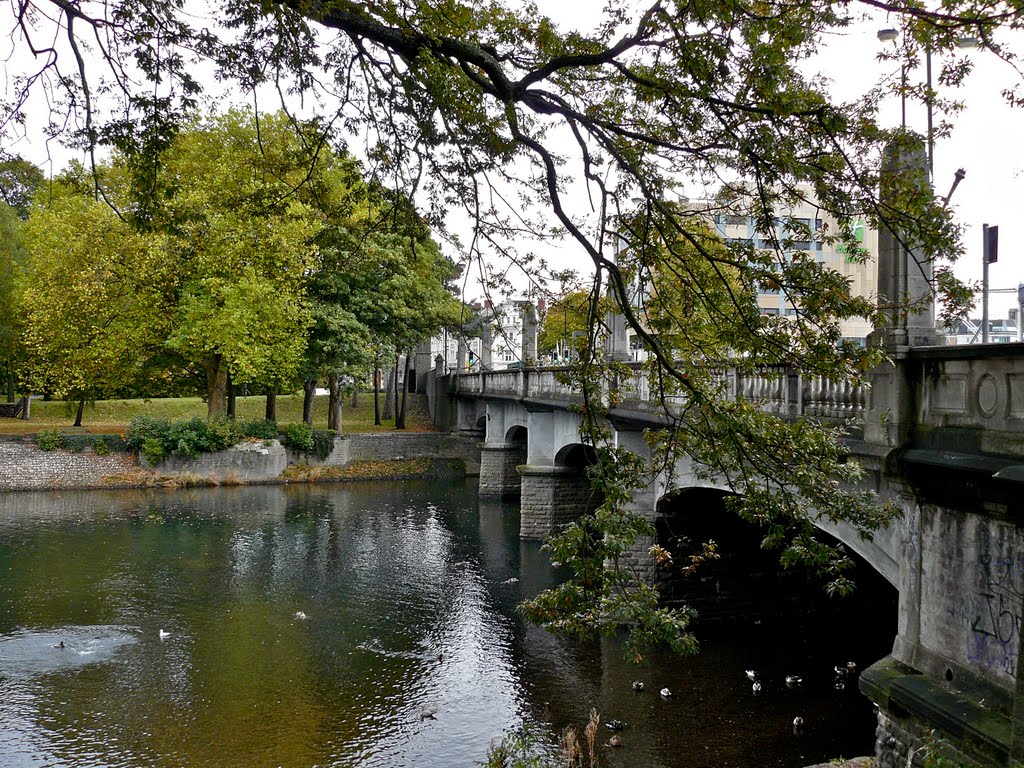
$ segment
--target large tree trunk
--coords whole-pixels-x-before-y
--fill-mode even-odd
[[[397,365],[397,356],[395,366],[389,368],[386,380],[385,391],[385,400],[382,418],[385,420],[390,420],[394,418],[394,395]]]
[[[227,390],[227,415],[231,418],[236,418],[236,388],[229,373],[228,377]]]
[[[381,415],[380,399],[379,399],[381,379],[381,371],[379,365],[379,360],[376,360],[372,374],[372,382],[374,397],[374,422],[376,426],[380,426],[382,422]]]
[[[267,390],[266,396],[265,415],[265,419],[276,423],[276,398],[277,394],[276,389],[271,388]]]
[[[406,429],[406,401],[411,381],[410,373],[411,367],[411,351],[406,353],[403,379],[404,383],[401,394],[401,402],[396,423],[396,429]]]
[[[313,425],[315,393],[317,385],[317,378],[303,380],[304,399],[303,400],[303,420],[312,427]]]
[[[31,417],[31,392],[25,392],[22,396],[23,405],[21,418],[28,421]]]
[[[75,421],[73,427],[81,427],[84,413],[84,409],[86,401],[85,395],[82,395],[79,401]]]
[[[340,435],[342,428],[342,388],[340,378],[336,373],[330,373],[328,381],[329,393],[328,422],[328,430],[333,430]]]
[[[227,369],[221,354],[204,356],[203,365],[206,375],[208,410],[208,417],[212,418],[224,415],[227,408],[227,384],[228,380]]]

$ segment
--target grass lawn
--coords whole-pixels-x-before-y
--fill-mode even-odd
[[[207,405],[200,397],[98,401],[94,404],[86,404],[82,426],[90,433],[124,433],[132,417],[142,415],[178,420],[207,415]],[[32,400],[30,420],[0,418],[0,434],[18,434],[33,433],[42,429],[69,428],[73,425],[76,405],[57,401]],[[373,393],[360,393],[358,409],[351,408],[351,398],[345,398],[342,410],[342,433],[356,433],[394,430],[394,420],[374,426]],[[407,431],[429,431],[433,429],[428,414],[426,396],[409,394],[407,406]],[[299,394],[277,396],[277,417],[280,426],[301,421],[303,396]],[[262,419],[265,412],[265,396],[237,397],[236,407],[238,419]],[[314,428],[325,429],[327,424],[328,395],[315,397],[314,412]],[[380,399],[382,409],[384,400],[383,393]]]

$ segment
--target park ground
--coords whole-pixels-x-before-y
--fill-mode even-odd
[[[172,398],[105,400],[86,404],[81,430],[94,434],[123,434],[134,416],[164,417],[173,421],[207,416],[207,404],[202,398]],[[0,435],[30,434],[43,430],[72,430],[77,403],[33,399],[31,409],[31,419],[0,418]],[[351,396],[345,399],[342,412],[342,434],[394,431],[394,419],[383,421],[381,425],[374,425],[374,406],[372,393],[360,393],[357,408],[351,408]],[[425,395],[410,394],[407,404],[406,432],[432,431]],[[282,427],[302,420],[302,394],[277,396],[277,422]],[[236,418],[247,420],[263,418],[265,411],[265,396],[237,397]],[[328,395],[317,395],[314,405],[314,428],[326,430],[327,420]]]

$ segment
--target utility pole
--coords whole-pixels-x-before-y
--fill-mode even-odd
[[[1018,310],[1017,323],[1018,341],[1024,342],[1024,283],[1019,283],[1017,291],[1018,299]]]
[[[982,343],[989,343],[989,308],[988,304],[989,280],[989,264],[997,262],[998,252],[998,227],[983,224],[983,252],[982,319]]]

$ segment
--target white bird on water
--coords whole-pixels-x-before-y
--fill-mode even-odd
[[[672,693],[669,688],[666,687],[661,689],[660,694],[662,698],[668,699],[672,698]]]
[[[170,637],[171,633],[162,629],[158,629],[158,634],[160,641]]]
[[[305,620],[309,617],[302,611],[297,611],[294,615],[294,619],[300,621]]]

